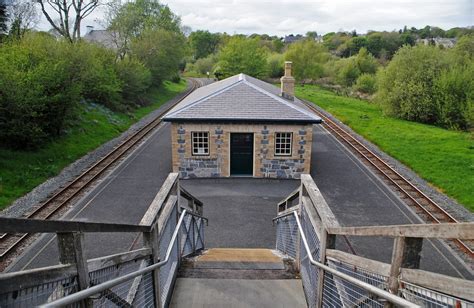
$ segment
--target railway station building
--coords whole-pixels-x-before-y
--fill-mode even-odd
[[[294,79],[291,75],[291,62],[285,62],[285,75],[281,79],[281,89],[270,84],[244,74],[236,75],[223,80],[197,89],[167,113],[162,120],[172,123],[172,154],[173,172],[178,172],[181,178],[243,176],[261,178],[300,178],[301,174],[310,173],[312,140],[312,124],[321,123],[321,119],[294,96]]]

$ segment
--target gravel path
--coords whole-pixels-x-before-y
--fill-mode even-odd
[[[368,141],[351,129],[351,128],[340,121],[331,114],[315,104],[317,109],[343,128],[351,133],[355,138],[380,157],[404,177],[412,183],[419,189],[454,217],[460,221],[469,222],[474,222],[474,213],[471,212],[451,198],[440,192],[434,187],[415,173],[415,172],[394,158],[385,153],[372,143]]]
[[[152,121],[161,114],[163,110],[173,104],[185,94],[181,93],[146,116],[133,125],[119,136],[105,143],[63,169],[60,174],[47,180],[22,197],[16,200],[12,205],[0,212],[0,216],[9,217],[20,217],[27,212],[33,207],[44,201],[55,192],[77,177],[101,158],[110,152],[119,144],[131,135]],[[192,86],[188,81],[187,90]]]

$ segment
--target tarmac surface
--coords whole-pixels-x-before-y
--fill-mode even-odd
[[[182,185],[204,203],[204,216],[209,217],[209,225],[205,230],[206,247],[271,248],[275,246],[275,229],[272,225],[272,218],[276,216],[276,204],[300,184],[295,180],[278,180],[243,178],[199,179],[182,181]],[[315,126],[313,132],[312,176],[340,223],[345,226],[380,225],[422,223],[385,184],[333,137],[320,126]],[[164,124],[86,196],[63,219],[97,222],[138,223],[171,170],[171,149],[170,124]],[[473,279],[466,267],[439,241],[425,241],[422,254],[421,268],[444,274]],[[35,268],[58,263],[56,236],[44,235],[8,270]],[[86,245],[87,259],[129,250],[137,234],[105,234],[86,235]],[[391,256],[392,240],[387,238],[349,238],[357,254],[389,263]],[[338,241],[338,248],[348,250],[344,241]]]

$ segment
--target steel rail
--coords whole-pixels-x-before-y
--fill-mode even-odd
[[[185,92],[183,96],[172,105],[167,108],[147,124],[129,136],[111,151],[88,168],[72,181],[58,191],[51,197],[44,202],[38,207],[28,214],[25,218],[33,218],[46,209],[47,207],[69,191],[71,193],[54,208],[41,219],[49,219],[80,193],[107,170],[127,153],[132,148],[144,138],[162,122],[161,117],[193,92],[198,87],[198,82],[194,79],[190,79],[192,83],[191,88]],[[0,260],[3,260],[9,254],[22,242],[31,234],[26,233],[21,235],[5,249],[0,254]],[[0,240],[5,242],[9,236],[15,236],[12,234],[4,233],[0,235]],[[92,174],[92,176],[84,183],[82,183],[76,188],[72,187],[77,184],[82,180]],[[93,174],[98,167],[105,162],[107,164],[96,171],[98,172]],[[112,157],[117,153],[117,157]],[[106,161],[112,158],[109,162]]]
[[[60,299],[38,306],[43,308],[50,307],[60,307],[73,304],[79,301],[84,300],[93,295],[104,291],[141,275],[159,268],[163,266],[168,262],[173,248],[177,242],[176,239],[185,216],[188,210],[183,209],[177,224],[172,235],[172,237],[168,245],[166,253],[164,260],[146,267],[142,269],[136,271],[125,275],[91,287],[64,297]],[[189,214],[194,215],[191,211]]]
[[[398,183],[396,181],[401,181],[423,199],[429,203],[434,209],[444,216],[448,222],[460,223],[456,219],[410,182],[401,175],[372,151],[333,121],[316,108],[314,107],[312,103],[304,100],[302,100],[305,104],[319,116],[323,118],[323,124],[348,144],[360,155],[367,161],[397,188],[402,193],[414,203],[416,207],[420,209],[428,216],[430,220],[436,223],[441,223],[446,221],[442,221],[433,213],[422,204],[409,192]],[[470,257],[474,258],[474,251],[465,243],[461,240],[457,239],[453,239],[456,245]],[[393,173],[396,178],[391,177],[387,172],[377,165],[374,160],[378,163],[382,164],[389,172]],[[363,153],[365,150],[371,157]],[[364,150],[362,152],[357,146],[358,146]]]
[[[385,299],[390,302],[404,307],[411,307],[415,308],[419,306],[393,294],[362,281],[341,272],[315,260],[312,255],[311,250],[307,241],[306,237],[302,228],[300,220],[296,211],[293,212],[296,219],[300,236],[311,264],[322,269],[351,283],[366,290],[367,291],[380,297]]]

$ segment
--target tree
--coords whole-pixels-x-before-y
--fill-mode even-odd
[[[91,14],[99,5],[99,0],[36,0],[40,5],[42,13],[53,28],[62,36],[71,42],[75,42],[81,38],[81,26],[82,20]]]
[[[219,71],[225,78],[236,74],[243,73],[256,77],[262,77],[266,76],[267,66],[266,52],[259,46],[258,40],[245,38],[240,36],[233,36],[222,49],[219,55]]]
[[[327,62],[330,58],[330,55],[324,46],[314,41],[304,40],[291,44],[285,55],[285,59],[293,62],[293,74],[296,79],[304,83],[308,79],[316,79],[322,77],[324,73],[323,64]]]
[[[220,41],[219,34],[212,34],[208,31],[198,30],[199,31],[192,32],[189,37],[189,43],[193,53],[194,58],[197,59],[204,58],[217,51],[217,47]]]
[[[138,0],[134,2],[126,2],[123,6],[119,0],[117,0],[109,5],[108,20],[108,27],[113,37],[114,42],[117,47],[117,53],[119,57],[123,59],[130,51],[131,41],[136,38],[140,38],[144,32],[156,30],[163,30],[170,31],[177,34],[182,35],[181,28],[181,19],[173,13],[166,5],[161,4],[156,0]]]
[[[442,70],[449,68],[444,51],[432,46],[417,45],[413,47],[409,46],[402,47],[396,54],[386,68],[380,72],[377,79],[379,90],[377,94],[378,99],[384,110],[388,114],[405,119],[427,123],[437,123],[439,116],[439,111],[436,105],[436,99],[432,96],[435,91],[435,81],[439,76]]]
[[[9,14],[12,21],[10,29],[9,35],[19,39],[23,37],[25,33],[37,24],[39,20],[39,16],[35,2],[28,0],[15,0],[9,7]]]
[[[313,39],[313,40],[317,38],[318,36],[317,32],[315,31],[309,31],[306,33],[306,37]]]
[[[137,57],[151,72],[154,84],[158,85],[163,81],[168,79],[177,74],[179,66],[184,55],[185,38],[182,34],[162,29],[150,29],[145,31],[137,38],[132,41],[131,50],[133,55]]]

